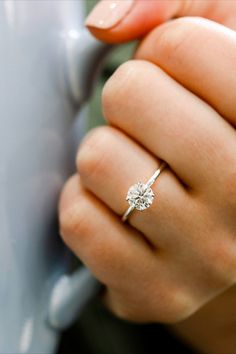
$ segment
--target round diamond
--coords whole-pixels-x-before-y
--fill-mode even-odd
[[[126,199],[131,206],[141,211],[147,209],[152,204],[154,197],[154,193],[150,187],[148,188],[147,189],[145,184],[141,182],[138,182],[138,183],[130,187],[128,191]]]

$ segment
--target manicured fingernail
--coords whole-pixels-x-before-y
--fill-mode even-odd
[[[102,0],[96,5],[85,21],[85,25],[95,27],[101,29],[109,29],[115,26],[130,12],[135,0]]]

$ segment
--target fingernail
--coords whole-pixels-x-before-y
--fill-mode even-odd
[[[92,11],[88,16],[85,22],[85,25],[95,27],[101,29],[109,29],[117,25],[130,11],[135,1],[136,0],[102,0],[96,5]]]

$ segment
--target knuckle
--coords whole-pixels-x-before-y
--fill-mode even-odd
[[[231,285],[235,281],[236,275],[236,266],[235,247],[232,241],[226,234],[223,238],[221,233],[222,242],[217,242],[217,245],[214,245],[205,256],[206,262],[205,270],[205,274],[207,274],[208,284],[212,286],[217,289],[223,289]]]
[[[115,315],[119,318],[126,321],[134,322],[145,321],[143,317],[140,318],[140,313],[139,315],[140,310],[135,309],[135,311],[132,306],[128,306],[127,304],[119,303],[112,309],[112,310]]]
[[[110,300],[108,304],[107,303],[108,307],[112,312],[115,315],[119,318],[126,321],[135,322],[145,322],[150,320],[149,314],[147,313],[146,308],[145,306],[140,306],[140,304],[136,305],[136,301],[137,300],[124,298],[120,294],[117,296],[110,296]]]
[[[78,176],[79,175],[75,174],[71,176],[70,176],[65,183],[60,193],[58,207],[59,215],[65,208],[66,210],[67,205],[71,203],[72,196],[74,195],[74,188],[77,184],[78,180]]]
[[[158,41],[158,48],[161,49],[161,54],[168,58],[172,60],[175,59],[184,52],[189,42],[191,32],[194,27],[187,25],[185,19],[181,18],[176,20],[171,24],[167,24],[164,28],[164,26]]]
[[[92,177],[104,174],[107,171],[109,162],[109,157],[107,152],[108,148],[112,143],[113,135],[113,128],[104,126],[92,129],[85,137],[81,144],[77,154],[76,160],[76,164],[78,171],[82,178],[85,177]]]
[[[184,290],[180,288],[176,288],[172,287],[172,288],[167,290],[165,294],[165,299],[162,308],[162,313],[157,315],[162,318],[161,319],[163,322],[168,323],[176,323],[181,321],[187,318],[195,311],[196,307],[196,305],[192,297]]]
[[[145,294],[141,291],[136,297],[131,290],[123,296],[120,292],[118,297],[117,295],[110,304],[110,308],[115,315],[125,320],[136,322],[148,322],[152,321],[154,322],[158,321],[164,323],[170,323],[170,324],[179,322],[191,316],[197,309],[197,303],[184,289],[170,288],[161,290],[159,286],[153,289],[150,288],[146,289]],[[143,306],[144,302],[145,298],[145,306]]]
[[[140,74],[140,70],[143,70],[143,68],[152,64],[139,60],[129,60],[121,65],[115,72],[107,81],[104,86],[102,92],[102,102],[103,112],[105,117],[109,122],[114,123],[116,122],[116,118],[122,116],[122,110],[127,103],[127,97],[129,97],[129,104],[132,99],[132,94],[137,92],[137,87],[140,83]]]
[[[190,50],[192,51],[193,45],[195,46],[195,42],[199,42],[195,36],[197,34],[200,27],[200,23],[199,19],[186,18],[182,17],[174,20],[163,24],[154,29],[147,37],[143,44],[140,45],[140,48],[137,52],[137,57],[146,57],[146,52],[149,53],[148,56],[151,56],[154,61],[160,59],[165,65],[169,63],[167,62],[183,61],[183,59]],[[149,51],[150,44],[152,44],[151,49],[153,50]]]
[[[130,321],[136,322],[140,322],[159,321],[163,323],[169,323],[171,324],[179,322],[187,318],[196,310],[196,306],[190,296],[185,293],[178,290],[173,291],[165,294],[165,298],[160,302],[160,294],[156,299],[154,293],[146,294],[147,301],[145,306],[141,306],[143,299],[141,299],[139,304],[138,300],[132,302],[130,301],[118,301],[113,305],[112,310],[119,318]]]
[[[102,102],[105,107],[110,105],[109,104],[114,100],[117,95],[118,94],[122,94],[126,88],[127,87],[122,84],[130,82],[130,79],[132,79],[133,73],[135,67],[134,62],[136,61],[132,60],[129,60],[118,67],[114,73],[106,82],[103,88],[102,93]]]
[[[86,238],[86,235],[89,235],[91,228],[90,223],[88,222],[86,202],[85,198],[81,195],[77,198],[79,198],[79,202],[72,202],[71,205],[64,210],[63,209],[59,215],[59,220],[60,234],[63,240],[69,247],[73,245],[75,240],[82,237]]]

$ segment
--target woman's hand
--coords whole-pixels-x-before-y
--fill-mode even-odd
[[[105,0],[99,1],[87,19],[86,24],[94,36],[101,40],[111,43],[117,43],[139,38],[144,36],[157,26],[173,18],[188,16],[200,16],[220,23],[232,29],[236,29],[236,1],[232,0]]]
[[[109,125],[93,129],[82,141],[77,156],[78,173],[68,181],[62,193],[60,203],[60,217],[61,233],[65,242],[107,288],[105,299],[107,304],[118,316],[135,321],[156,321],[166,323],[175,323],[188,317],[212,299],[235,283],[236,277],[236,134],[234,126],[236,122],[236,79],[234,74],[236,53],[236,36],[234,32],[209,20],[186,18],[171,21],[156,28],[141,44],[136,54],[135,59],[123,64],[108,81],[104,87],[102,100],[104,113]],[[166,161],[169,167],[163,171],[152,187],[156,196],[151,207],[142,212],[134,211],[125,224],[121,222],[121,216],[127,208],[126,195],[128,188],[139,180],[146,182],[161,163],[159,159]]]

